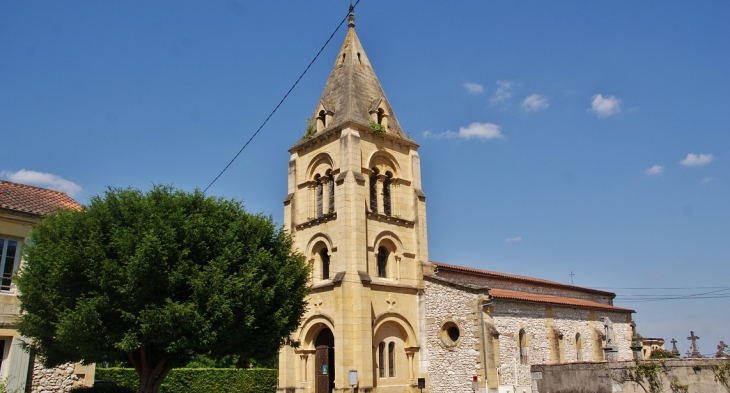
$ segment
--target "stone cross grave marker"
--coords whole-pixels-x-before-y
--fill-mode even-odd
[[[691,336],[686,338],[691,341],[691,353],[689,357],[696,358],[702,357],[698,349],[698,347],[696,341],[701,338],[700,337],[695,335],[693,331],[691,331]]]
[[[672,347],[671,354],[674,355],[679,356],[680,353],[679,352],[676,345],[677,343],[676,339],[672,338],[672,339],[670,342],[672,343]]]

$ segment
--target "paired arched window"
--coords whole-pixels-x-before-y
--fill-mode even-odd
[[[316,216],[317,218],[321,218],[325,213],[333,213],[335,204],[335,187],[334,176],[331,169],[326,172],[324,176],[317,174],[314,179],[315,183]],[[325,210],[325,187],[326,189],[327,206]]]
[[[382,246],[378,248],[377,261],[378,277],[385,278],[387,277],[387,267],[389,255],[389,250]]]
[[[529,352],[526,333],[524,329],[520,329],[518,337],[519,341],[519,359],[521,364],[525,365],[529,365]]]
[[[390,342],[387,346],[387,356],[386,353],[386,342],[381,342],[378,347],[378,360],[379,378],[393,378],[397,375],[395,373],[396,369],[395,342]],[[386,355],[387,357],[387,366],[386,363]],[[387,368],[387,374],[385,373]]]
[[[390,172],[386,172],[383,181],[382,189],[383,201],[383,214],[390,216],[392,215],[391,186],[393,179],[393,174]],[[372,168],[372,172],[370,178],[370,208],[373,213],[378,213],[378,184],[379,170],[376,168]]]
[[[330,259],[329,255],[328,250],[327,248],[323,248],[320,252],[321,265],[322,269],[322,279],[324,280],[329,279],[330,273]]]

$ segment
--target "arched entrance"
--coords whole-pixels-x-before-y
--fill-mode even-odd
[[[318,334],[315,340],[315,346],[316,350],[315,359],[315,393],[330,393],[334,387],[335,366],[334,339],[332,331],[328,328],[323,328]]]

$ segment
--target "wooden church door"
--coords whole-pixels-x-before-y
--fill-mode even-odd
[[[332,388],[330,384],[332,370],[330,368],[330,359],[329,354],[331,348],[325,345],[321,345],[316,348],[315,361],[315,393],[330,393]]]
[[[334,387],[335,359],[334,348],[335,341],[332,332],[329,328],[324,328],[317,336],[315,343],[316,352],[315,355],[315,393],[330,393]]]

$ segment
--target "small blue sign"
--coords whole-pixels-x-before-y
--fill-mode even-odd
[[[322,373],[323,375],[327,375],[328,373],[328,365],[322,365]]]

